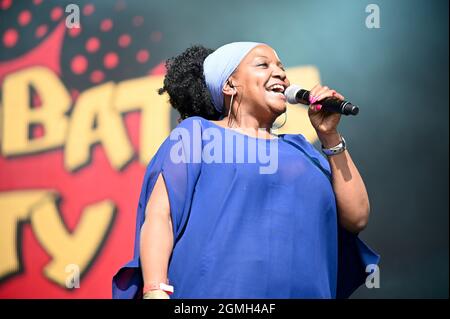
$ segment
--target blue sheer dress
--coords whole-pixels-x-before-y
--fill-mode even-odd
[[[139,254],[140,229],[144,221],[146,204],[159,174],[163,176],[168,193],[173,227],[174,245],[168,268],[168,277],[175,290],[171,298],[346,298],[365,281],[367,264],[378,264],[379,258],[358,236],[343,229],[338,223],[335,195],[332,188],[329,162],[300,134],[284,134],[269,140],[249,136],[220,126],[200,117],[191,117],[180,123],[163,143],[148,165],[142,186],[137,212],[134,258],[121,268],[113,278],[113,298],[141,298],[143,284]]]

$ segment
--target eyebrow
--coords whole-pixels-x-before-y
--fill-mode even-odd
[[[260,58],[260,57],[264,58],[269,59],[267,56],[259,55],[261,56],[256,56],[256,58]],[[282,62],[281,61],[277,61],[277,65],[279,66],[283,66]]]

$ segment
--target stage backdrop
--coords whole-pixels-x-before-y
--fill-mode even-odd
[[[372,217],[369,229],[361,236],[382,254],[380,289],[360,288],[355,297],[448,297],[448,179],[448,123],[448,5],[446,1],[431,3],[424,1],[380,1],[378,6],[381,19],[378,27],[368,28],[367,18],[372,12],[365,1],[231,1],[220,3],[209,1],[92,1],[0,0],[0,298],[110,298],[111,278],[119,266],[131,258],[137,202],[146,165],[176,123],[178,114],[171,109],[166,96],[157,95],[165,73],[164,61],[195,43],[215,48],[227,42],[245,40],[266,42],[274,47],[288,69],[290,81],[309,88],[320,81],[334,88],[362,107],[358,118],[343,118],[341,130],[366,181],[372,201]],[[287,123],[280,133],[302,133],[312,142],[317,141],[303,106],[289,106]]]

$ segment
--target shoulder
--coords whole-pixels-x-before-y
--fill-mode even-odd
[[[167,137],[162,142],[150,161],[148,165],[159,163],[165,161],[172,151],[177,151],[181,148],[187,151],[186,157],[187,156],[193,153],[201,153],[202,144],[201,141],[203,128],[207,120],[198,116],[193,116],[181,121],[176,127],[172,129]]]
[[[330,170],[328,161],[317,149],[314,145],[310,142],[301,134],[283,134],[283,140],[294,146],[298,149],[303,152],[315,162],[320,164],[324,168],[329,171]]]
[[[183,156],[196,159],[201,155],[203,146],[202,139],[203,131],[206,124],[207,120],[199,116],[194,116],[183,120],[170,132],[170,134],[166,140],[166,148],[170,149],[170,152],[181,152],[181,149],[183,149]]]
[[[282,134],[281,136],[283,140],[293,143],[303,148],[314,148],[314,146],[301,134]]]
[[[180,128],[184,128],[190,130],[191,130],[196,127],[200,127],[201,128],[207,124],[208,120],[204,119],[203,117],[197,116],[191,116],[193,117],[189,117],[180,122],[175,128],[175,129]]]
[[[304,151],[310,155],[319,156],[321,156],[321,154],[312,143],[305,138],[302,134],[284,134],[283,137],[284,140],[296,145],[301,148]]]
[[[182,121],[170,132],[169,139],[171,140],[186,139],[190,139],[195,138],[196,135],[201,134],[206,120],[199,116],[194,116],[186,118]]]

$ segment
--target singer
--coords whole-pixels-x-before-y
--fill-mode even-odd
[[[113,277],[113,298],[347,298],[366,280],[366,265],[378,263],[380,257],[359,239],[358,234],[368,225],[369,201],[364,183],[338,130],[341,115],[321,110],[321,101],[329,96],[344,100],[341,94],[325,86],[316,85],[310,92],[309,118],[321,142],[325,158],[300,134],[274,134],[273,127],[276,118],[286,112],[285,90],[290,84],[282,64],[273,48],[263,43],[235,42],[223,46],[214,51],[195,45],[166,63],[167,73],[160,94],[168,93],[171,105],[180,113],[180,122],[163,143],[149,164],[144,177],[137,213],[134,257]],[[267,173],[262,172],[252,150],[256,145],[258,150],[275,150],[277,169]],[[212,152],[211,142],[220,138],[228,139]],[[224,154],[229,156],[234,161],[223,161]]]

